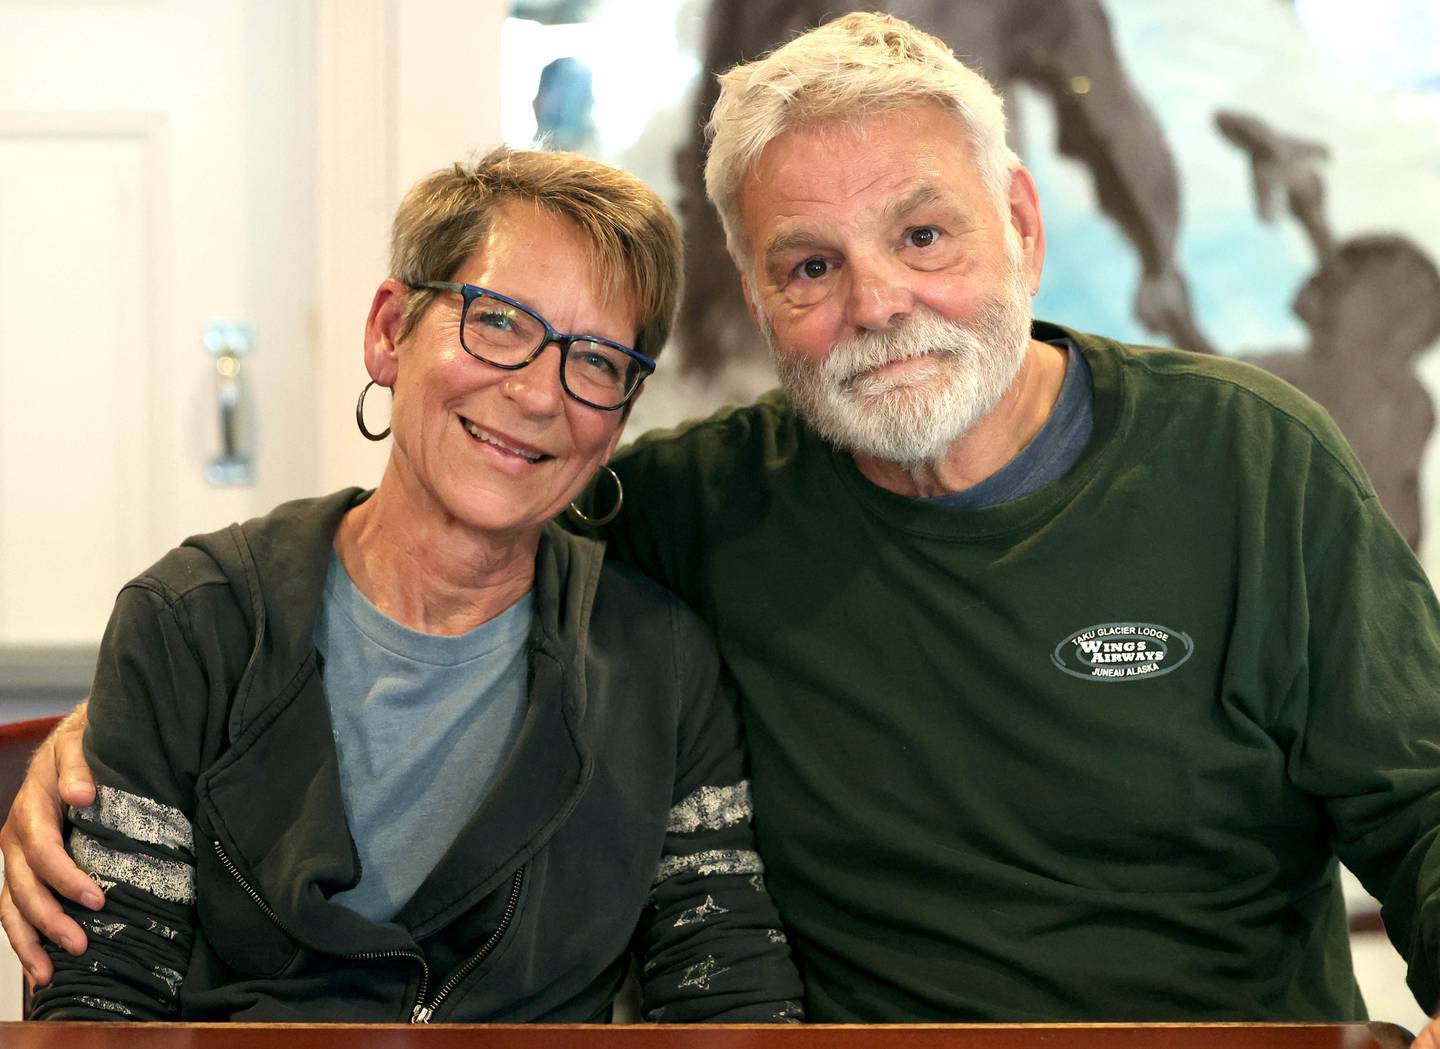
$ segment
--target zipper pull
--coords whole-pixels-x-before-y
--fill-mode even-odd
[[[420,1003],[417,1003],[413,1010],[410,1022],[413,1024],[428,1024],[434,1010]]]

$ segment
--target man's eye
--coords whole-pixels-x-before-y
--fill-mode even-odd
[[[939,232],[934,227],[924,226],[912,229],[906,233],[906,242],[913,247],[925,248],[932,246],[938,238]]]
[[[798,266],[795,272],[806,279],[818,279],[824,277],[829,272],[830,266],[823,258],[808,258]]]

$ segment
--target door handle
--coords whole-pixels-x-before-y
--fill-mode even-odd
[[[251,325],[214,323],[207,326],[204,333],[204,345],[214,359],[214,391],[218,416],[220,451],[207,462],[205,476],[211,485],[231,487],[251,484],[254,480],[254,428],[248,389],[243,370],[243,359],[253,351],[254,331]]]

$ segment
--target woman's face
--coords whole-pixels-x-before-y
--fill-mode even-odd
[[[471,528],[506,537],[539,527],[564,509],[607,458],[621,434],[624,411],[600,411],[575,401],[561,388],[559,348],[551,343],[525,368],[510,372],[472,358],[461,346],[459,332],[463,302],[460,293],[439,291],[410,335],[396,342],[405,300],[404,286],[388,280],[376,295],[367,332],[367,366],[378,385],[392,385],[393,466],[417,509],[428,509]],[[637,330],[635,309],[627,296],[603,302],[588,262],[592,246],[574,223],[521,201],[499,204],[481,246],[449,278],[496,291],[530,306],[561,332],[592,334],[633,346]]]

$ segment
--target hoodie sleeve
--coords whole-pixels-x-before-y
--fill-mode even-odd
[[[104,637],[91,696],[85,752],[98,786],[94,804],[68,812],[68,850],[78,865],[107,892],[103,910],[93,912],[62,900],[67,912],[86,929],[88,946],[78,958],[51,944],[46,945],[56,969],[53,983],[34,992],[32,1015],[35,1019],[88,1020],[151,1020],[175,1018],[193,938],[195,883],[192,819],[196,757],[204,722],[208,683],[202,659],[188,634],[183,606],[161,587],[134,583],[121,592]]]
[[[802,989],[776,909],[765,888],[762,862],[756,850],[751,825],[751,796],[734,690],[703,627],[686,614],[676,628],[690,627],[696,636],[676,645],[684,653],[677,774],[663,852],[637,936],[637,954],[641,967],[641,1013],[651,1022],[800,1022]]]

